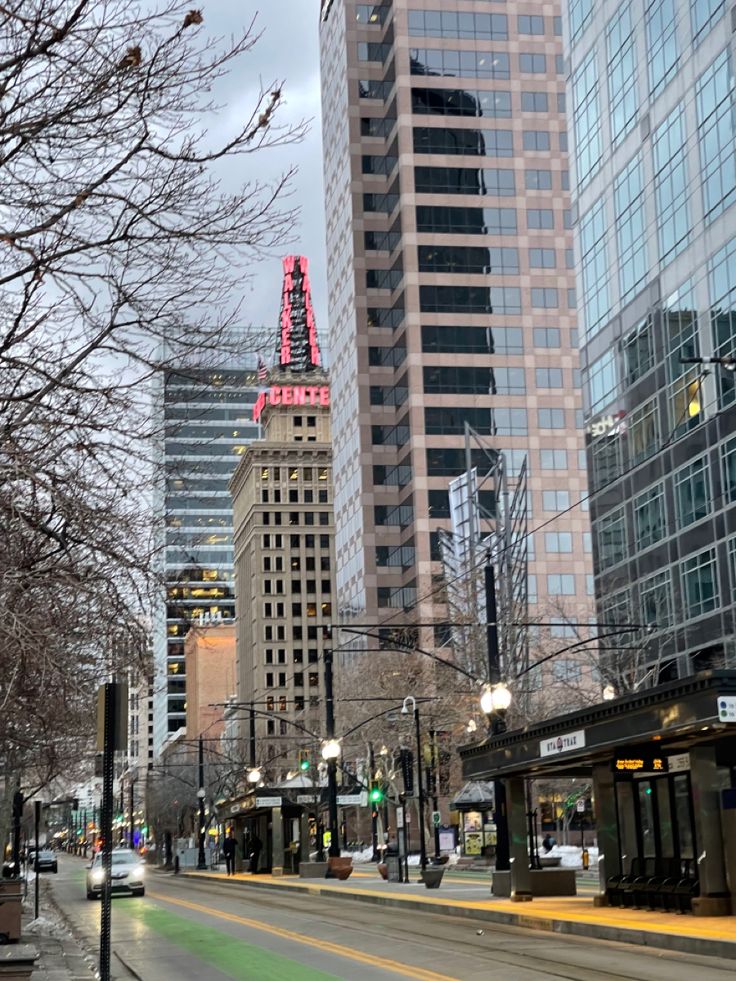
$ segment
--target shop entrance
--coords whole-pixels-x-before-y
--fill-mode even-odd
[[[685,773],[638,776],[627,779],[623,778],[616,781],[616,802],[620,852],[623,868],[628,869],[634,856],[646,859],[694,859],[696,854],[695,824],[693,811],[690,775]]]

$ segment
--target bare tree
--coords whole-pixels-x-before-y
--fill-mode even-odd
[[[0,600],[4,611],[0,632],[0,844],[6,839],[10,802],[15,786],[38,787],[78,756],[93,727],[92,694],[101,673],[124,668],[144,650],[145,615],[154,586],[153,561],[157,546],[147,494],[152,478],[151,446],[159,431],[149,409],[149,381],[175,366],[206,365],[208,350],[222,362],[224,345],[234,336],[241,350],[253,342],[248,332],[231,330],[241,319],[238,297],[251,259],[286,243],[295,213],[283,203],[291,174],[249,182],[230,193],[224,186],[225,164],[300,138],[304,125],[279,127],[282,82],[267,84],[219,143],[212,134],[212,123],[223,115],[217,92],[228,74],[243,65],[257,37],[253,23],[234,39],[209,38],[202,13],[174,0],[163,0],[158,7],[119,0],[11,0],[0,7],[0,378]]]

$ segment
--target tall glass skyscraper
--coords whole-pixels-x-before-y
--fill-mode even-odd
[[[245,367],[227,357],[221,367],[188,368],[169,372],[161,382],[155,401],[165,432],[158,463],[162,481],[157,509],[166,520],[161,567],[166,593],[154,623],[154,750],[157,756],[167,735],[185,726],[186,666],[184,656],[184,637],[192,622],[224,622],[234,618],[232,504],[227,485],[247,444],[259,435],[259,426],[252,421],[253,408],[258,396],[258,381],[251,355]]]
[[[736,159],[734,139],[734,54],[732,13],[722,0],[628,0],[621,2],[570,0],[564,15],[571,142],[571,168],[594,547],[599,618],[606,623],[649,625],[649,631],[634,628],[609,666],[623,671],[632,685],[645,685],[733,662],[736,604],[736,392],[733,373],[718,365],[693,364],[691,359],[733,356],[736,352]]]

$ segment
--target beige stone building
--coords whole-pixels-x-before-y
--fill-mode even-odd
[[[323,637],[323,627],[333,622],[334,524],[332,498],[332,464],[329,381],[321,365],[311,306],[306,259],[291,256],[286,259],[280,331],[276,364],[270,369],[254,413],[264,436],[248,446],[230,484],[234,508],[234,549],[237,627],[237,689],[239,702],[255,704],[257,763],[265,769],[264,777],[274,781],[297,766],[299,749],[308,750],[315,761],[323,711],[322,652],[331,643]],[[249,714],[244,704],[239,733],[244,745],[249,745]],[[316,735],[313,740],[299,726]]]

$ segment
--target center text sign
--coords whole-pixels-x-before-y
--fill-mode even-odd
[[[544,739],[540,741],[540,756],[545,757],[552,756],[571,751],[585,747],[585,730],[578,730]]]
[[[253,421],[258,422],[266,405],[276,406],[281,405],[306,406],[317,406],[328,407],[330,403],[330,390],[328,386],[301,385],[288,385],[282,386],[274,385],[266,392],[261,392],[258,397],[253,410]]]

